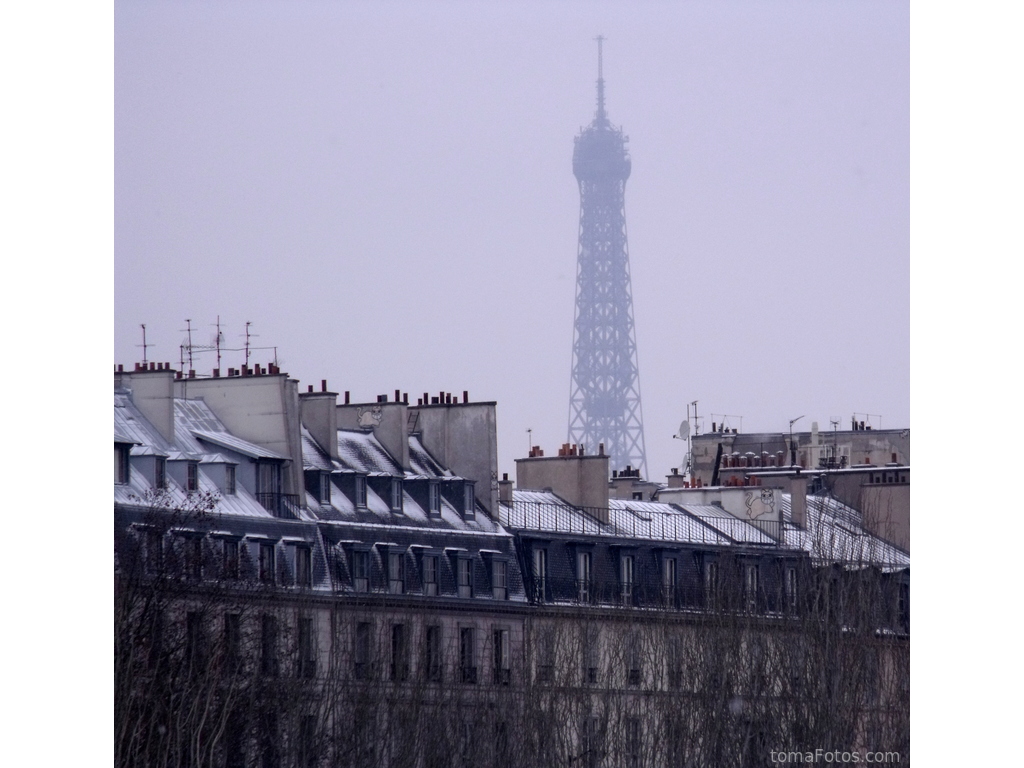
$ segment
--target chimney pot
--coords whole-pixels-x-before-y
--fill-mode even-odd
[[[325,380],[327,379],[321,380],[321,391],[326,393],[327,389],[327,380]]]
[[[394,392],[394,401],[397,403],[401,401],[400,394],[400,390],[396,389]]]
[[[215,368],[212,373],[214,378],[219,378],[220,376],[220,369]]]
[[[602,456],[605,454],[605,450],[604,443],[602,442],[600,443],[599,444],[599,455]]]
[[[464,389],[463,394],[463,402],[468,404],[469,400],[468,395],[468,391]]]
[[[503,473],[503,481],[508,481],[508,473]]]
[[[350,392],[345,390],[344,395],[344,404],[348,405],[349,403],[350,405]]]
[[[181,379],[182,377],[182,372],[180,371],[176,371],[175,375],[176,379]]]
[[[313,391],[313,386],[311,383],[308,387],[307,391],[310,393],[314,392]]]
[[[152,371],[156,370],[156,363],[154,362],[150,362],[149,365],[149,370]]]
[[[190,369],[188,372],[188,378],[195,378],[196,374],[195,370]]]
[[[407,405],[409,403],[408,394],[409,393],[403,393],[403,395],[402,402]]]

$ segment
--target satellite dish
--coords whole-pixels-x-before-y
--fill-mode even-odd
[[[687,420],[683,420],[679,426],[679,430],[678,434],[680,438],[686,439],[689,435],[689,423]]]

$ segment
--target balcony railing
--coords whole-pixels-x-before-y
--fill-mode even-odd
[[[297,494],[290,494],[271,492],[263,492],[255,494],[256,498],[262,506],[276,517],[290,519],[298,519],[299,498]]]

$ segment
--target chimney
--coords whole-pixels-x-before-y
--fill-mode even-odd
[[[513,482],[508,477],[508,473],[503,473],[502,479],[498,482],[499,492],[499,502],[507,504],[513,504]]]
[[[794,525],[800,528],[806,528],[807,490],[807,481],[806,476],[799,473],[790,478],[791,508],[791,520]]]
[[[327,452],[332,459],[338,459],[338,439],[337,394],[326,389],[327,380],[322,380],[322,388],[320,392],[313,392],[313,385],[309,385],[307,392],[299,394],[300,421],[320,448]]]
[[[157,371],[155,363],[150,363],[148,369],[143,366],[131,375],[130,380],[133,402],[145,418],[153,424],[162,437],[170,442],[174,443],[174,384],[175,372],[169,366]]]
[[[595,456],[570,455],[566,449],[562,455],[544,458],[536,447],[531,458],[516,459],[516,487],[523,489],[538,489],[550,488],[558,496],[570,504],[579,507],[603,524],[609,524],[608,502],[609,496],[609,457],[601,455]]]

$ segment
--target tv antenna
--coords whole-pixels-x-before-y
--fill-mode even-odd
[[[143,350],[143,366],[148,364],[147,354],[147,350],[148,346],[154,346],[147,343],[146,338],[146,325],[141,323],[142,335],[142,342],[141,346]]]
[[[796,449],[793,437],[793,425],[805,416],[802,415],[793,419],[789,420],[790,442],[791,466],[796,466]]]

